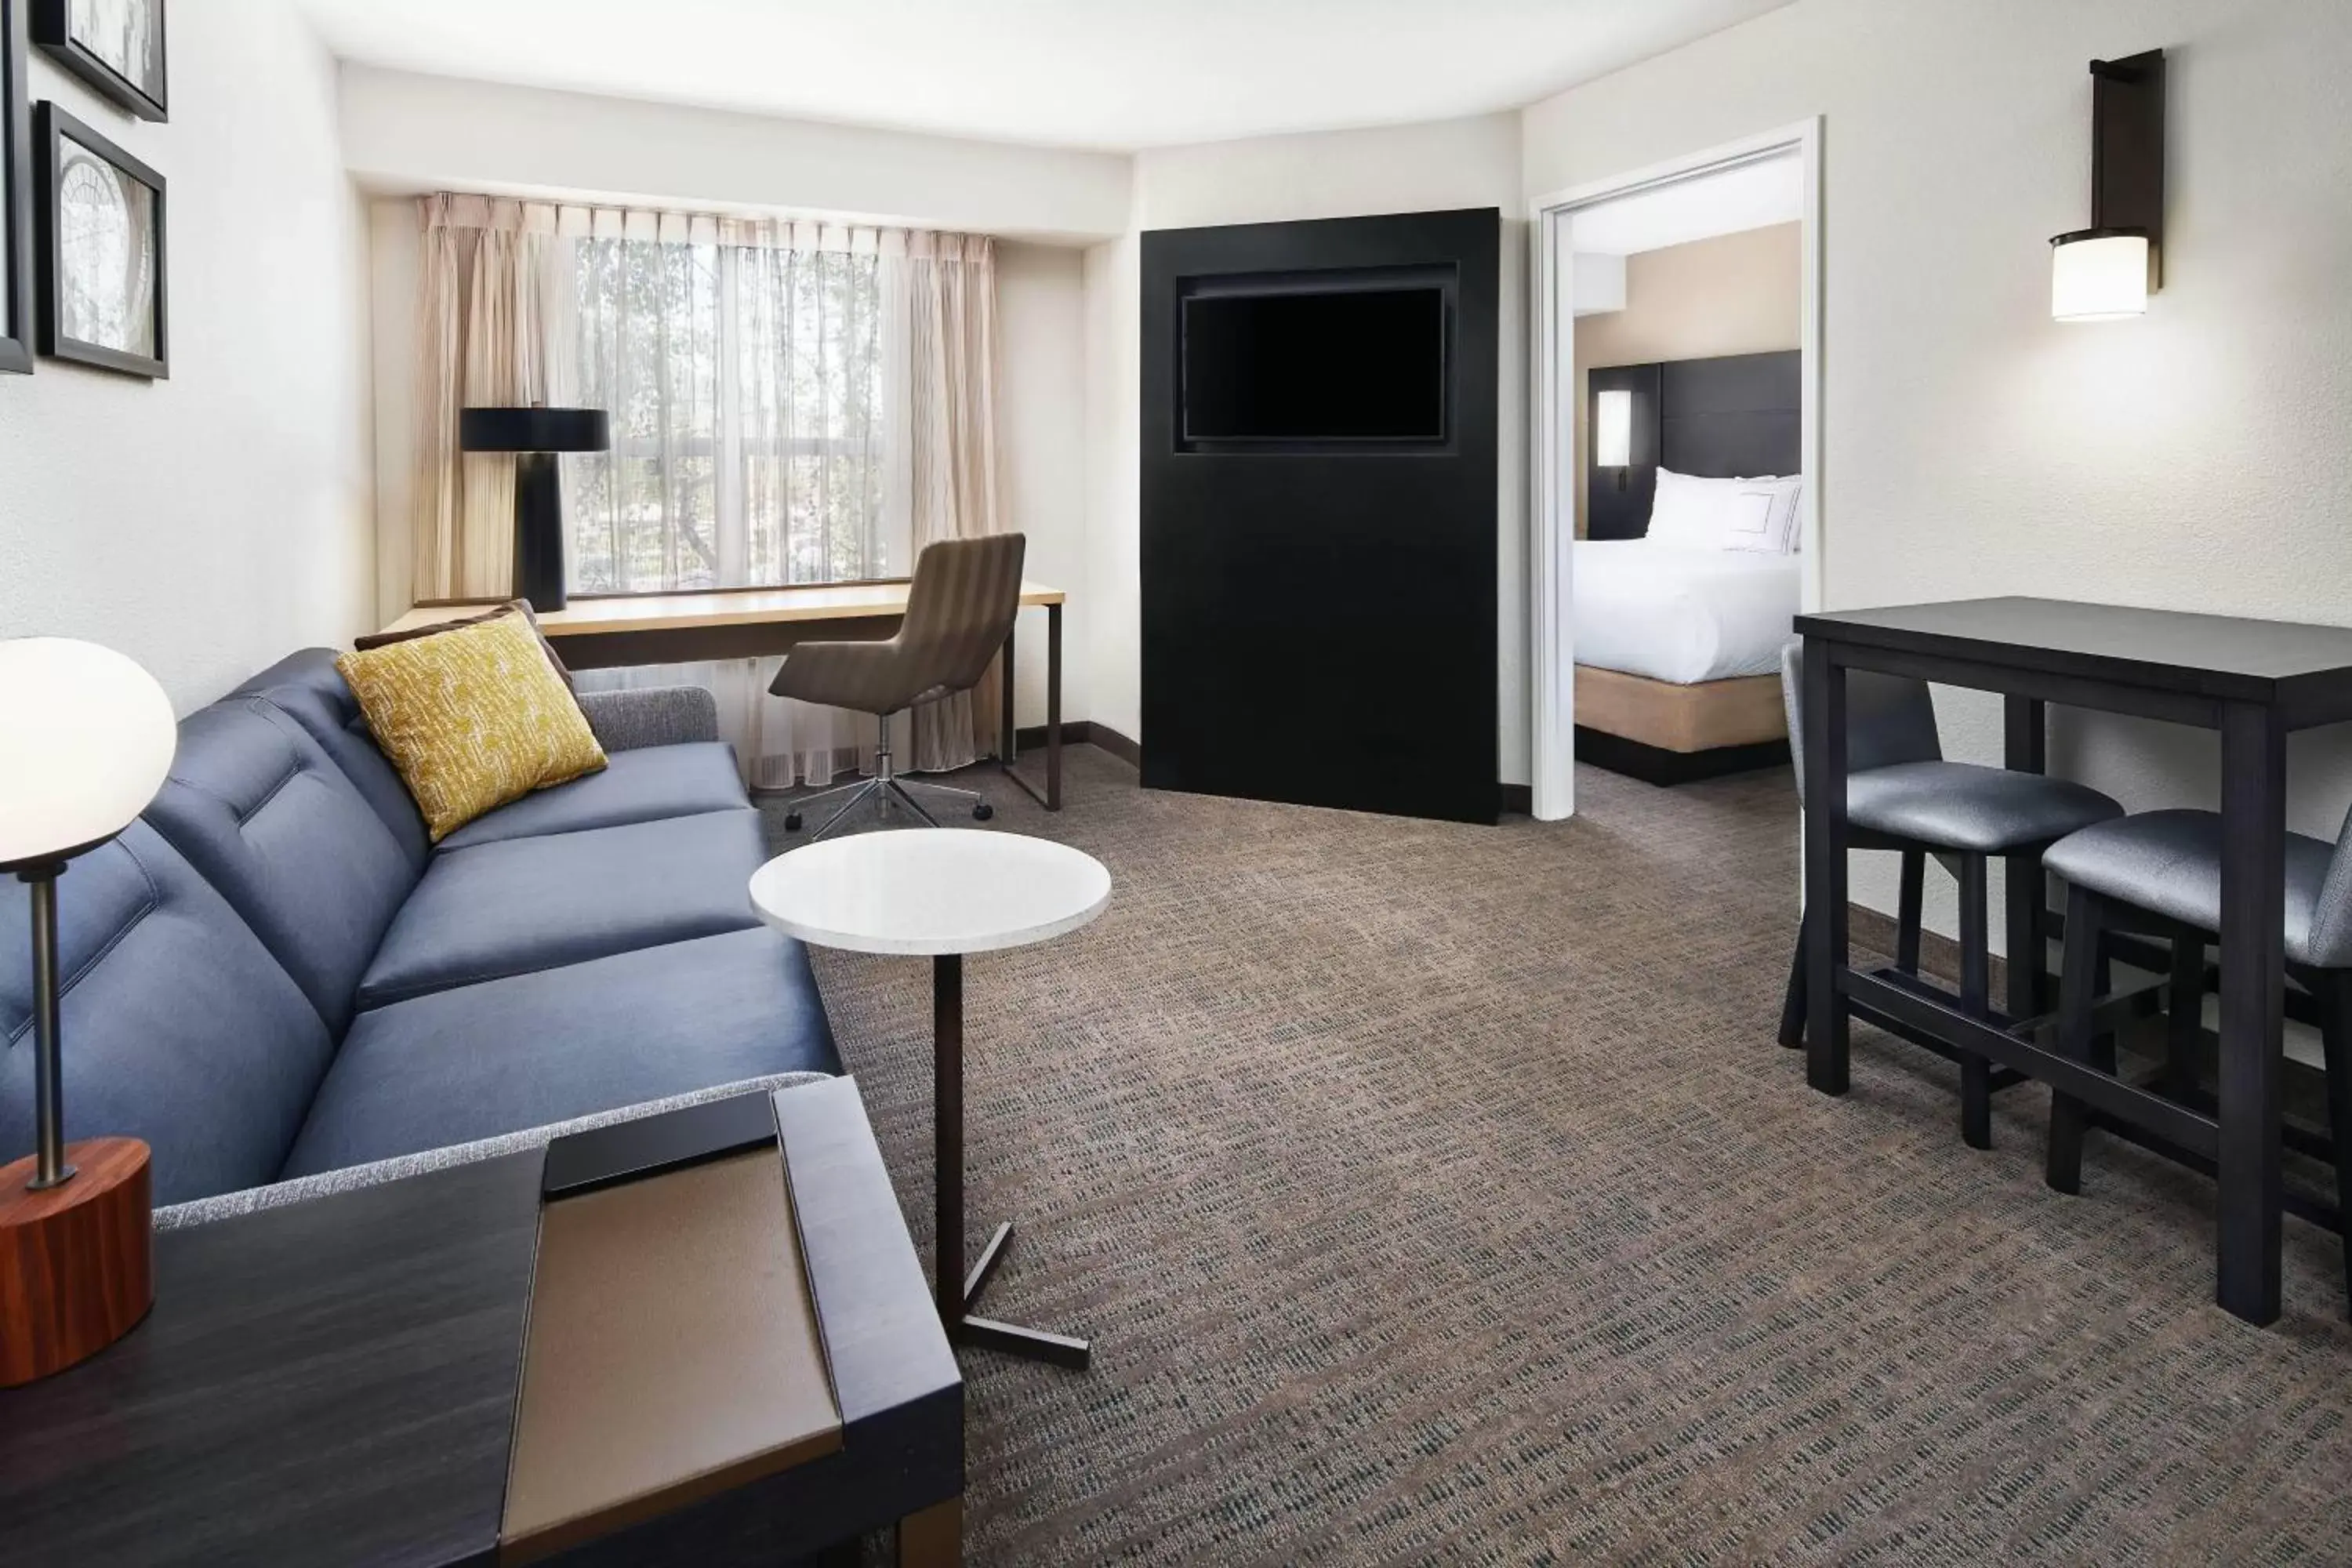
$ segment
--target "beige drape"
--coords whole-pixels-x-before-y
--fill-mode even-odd
[[[997,453],[995,374],[997,360],[996,288],[992,242],[984,237],[915,236],[905,258],[908,452],[913,541],[918,551],[932,541],[994,534],[1003,528]],[[924,771],[960,767],[998,751],[1002,658],[975,690],[919,706],[911,715],[910,766]]]
[[[418,600],[496,596],[509,593],[512,579],[512,457],[497,454],[463,454],[458,447],[458,413],[465,406],[521,406],[552,400],[553,360],[562,336],[554,327],[563,300],[549,209],[539,205],[474,195],[437,195],[422,198],[415,443],[414,592]]]

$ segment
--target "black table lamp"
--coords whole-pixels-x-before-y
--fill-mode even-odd
[[[467,452],[516,453],[514,510],[514,593],[540,611],[561,610],[566,604],[561,485],[554,454],[610,449],[609,416],[604,409],[539,407],[469,407],[460,411],[460,448]]]

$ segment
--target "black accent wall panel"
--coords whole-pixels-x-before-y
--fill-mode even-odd
[[[1497,811],[1497,405],[1500,212],[1490,209],[1148,232],[1142,237],[1140,522],[1142,783],[1152,787],[1490,824]],[[1188,295],[1241,289],[1420,287],[1435,284],[1446,300],[1443,434],[1436,439],[1216,442],[1183,438],[1181,301]]]

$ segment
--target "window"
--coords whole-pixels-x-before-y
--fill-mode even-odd
[[[575,589],[593,594],[847,581],[904,574],[911,552],[906,515],[887,463],[889,383],[881,258],[876,255],[617,237],[578,237],[571,247],[578,401],[611,410],[614,450],[568,458]]]

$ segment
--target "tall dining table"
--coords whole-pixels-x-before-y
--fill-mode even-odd
[[[1804,877],[1811,921],[1807,954],[1807,1079],[1822,1093],[1843,1095],[1849,1086],[1848,1015],[1855,1007],[2049,1084],[2215,1172],[2218,1188],[2217,1300],[2226,1310],[2260,1326],[2281,1315],[2282,1089],[2286,734],[2352,719],[2352,629],[2017,596],[1803,615],[1793,625],[1803,639]],[[2004,695],[2006,766],[2034,773],[2046,767],[2045,705],[2054,703],[2219,731],[2223,829],[2218,1095],[2210,1115],[2040,1046],[2030,1020],[2046,958],[2047,901],[2040,877],[2011,876],[2006,915],[2012,1019],[1983,1021],[1918,986],[1852,967],[1848,953],[1846,677],[1850,669],[1880,671]]]

